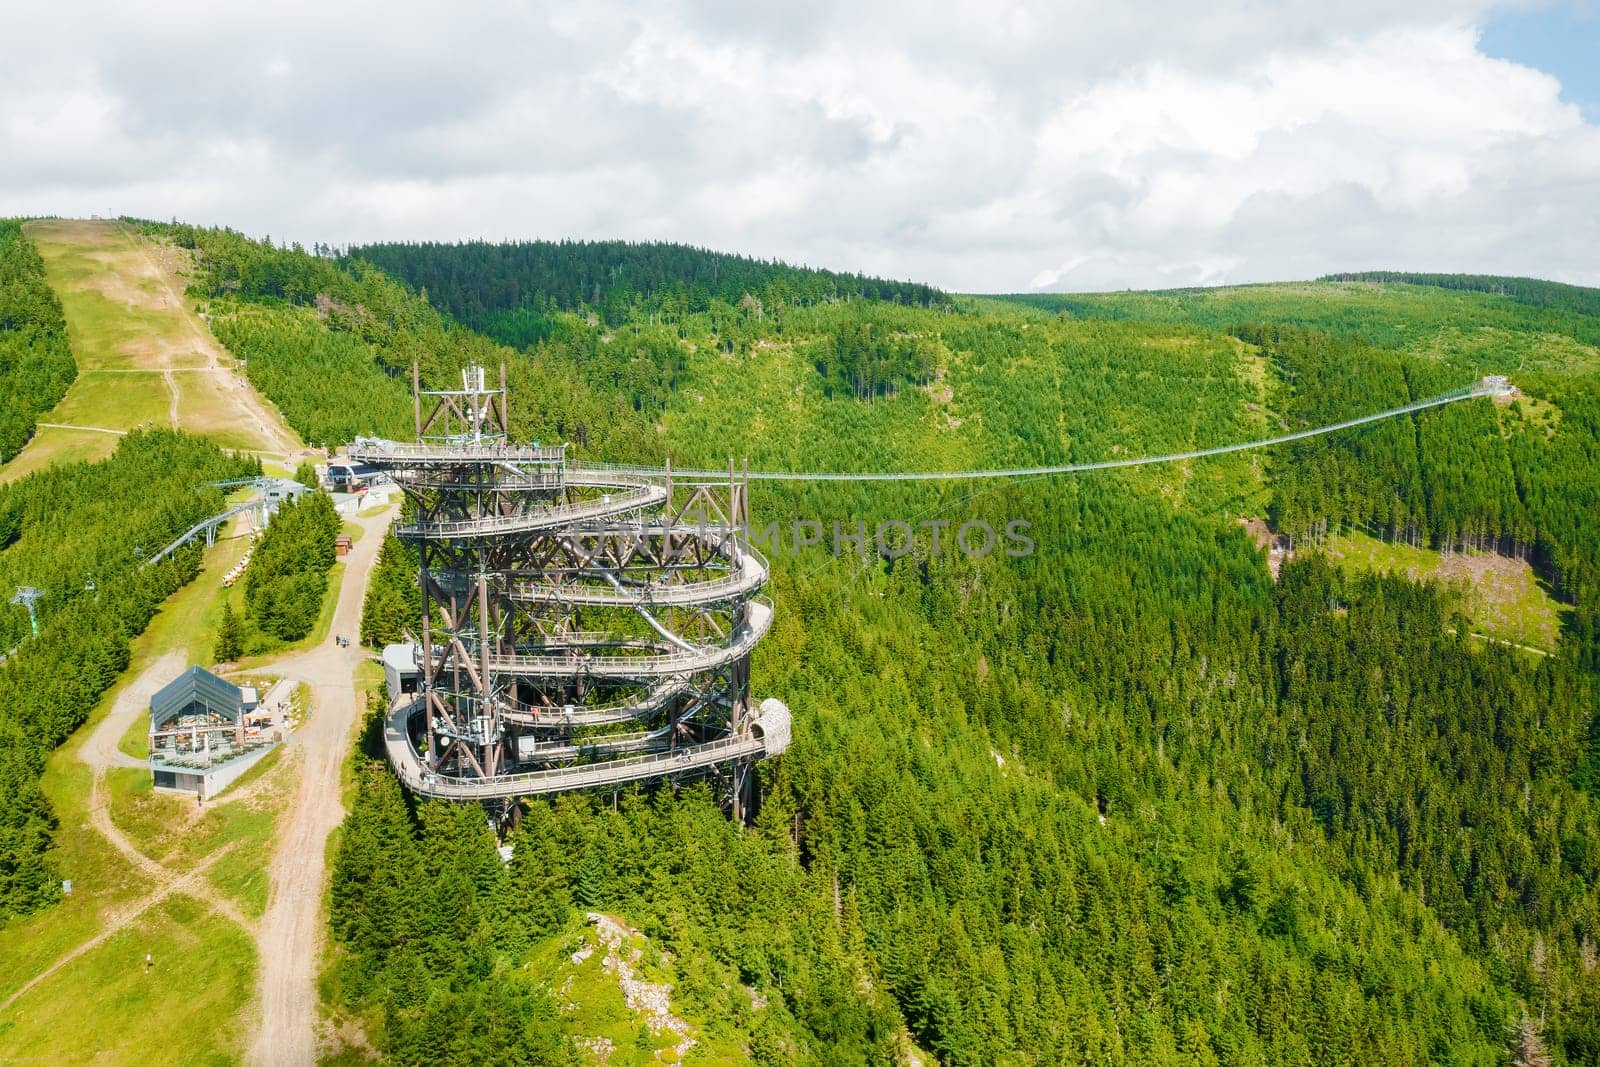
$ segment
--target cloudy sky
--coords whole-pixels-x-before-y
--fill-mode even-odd
[[[399,239],[615,237],[666,240],[927,281],[965,292],[1153,287],[1311,277],[1332,270],[1385,268],[1509,272],[1600,285],[1600,18],[1595,0],[1549,5],[1357,0],[1014,4],[933,0],[911,5],[818,0],[771,9],[743,0],[503,4],[479,16],[447,3],[86,4],[66,0],[8,10],[6,62],[0,66],[0,214],[127,214],[219,224],[306,243]]]

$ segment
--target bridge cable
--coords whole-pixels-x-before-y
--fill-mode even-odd
[[[752,481],[876,482],[897,481],[944,481],[1036,477],[1134,467],[1175,462],[1262,448],[1323,435],[1467,399],[1489,395],[1474,386],[1378,412],[1355,417],[1323,426],[1296,431],[1274,437],[1168,454],[1046,466],[953,471],[859,472],[750,471],[740,475]],[[689,479],[726,479],[728,471],[673,468],[673,476]],[[601,464],[583,464],[588,469],[616,471],[620,473],[659,474],[662,468]]]

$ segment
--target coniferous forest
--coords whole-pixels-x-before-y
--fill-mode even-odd
[[[1566,309],[1590,316],[1600,315],[1600,293],[1590,288],[1536,279],[1464,274],[1434,274],[1384,271],[1371,271],[1326,275],[1320,281],[1338,281],[1400,283],[1505,295],[1520,303],[1542,308]]]
[[[824,545],[772,550],[777,623],[754,657],[753,689],[794,709],[795,745],[762,771],[762,803],[750,829],[732,826],[703,788],[526,802],[506,863],[480,810],[405,797],[369,737],[352,760],[356,794],[333,860],[331,1001],[393,1062],[581,1063],[562,996],[562,965],[589,911],[622,916],[671,959],[675,1004],[699,1029],[708,1062],[879,1063],[914,1045],[940,1063],[1508,1063],[1514,1046],[1562,1064],[1600,1063],[1600,365],[1589,296],[1539,304],[1514,286],[1449,288],[1388,281],[1015,300],[810,293],[808,274],[708,286],[716,261],[683,249],[586,276],[589,246],[419,246],[334,259],[214,230],[148,226],[196,250],[214,328],[303,435],[408,434],[410,365],[442,385],[466,362],[508,365],[516,437],[564,441],[585,457],[706,467],[747,456],[752,470],[954,470],[1152,455],[1268,436],[1441,394],[1487,373],[1511,373],[1523,394],[1506,404],[1478,399],[1272,450],[1081,478],[974,484],[757,483],[755,521],[935,524],[1028,522],[1034,551],[1019,558],[934,550],[927,535],[894,561]],[[1476,637],[1460,588],[1358,569],[1327,549],[1341,535],[1442,554],[1483,553],[1527,565],[1561,621],[1554,647],[1525,649]],[[361,632],[374,645],[400,635],[417,611],[410,561],[394,541],[375,572]],[[1295,548],[1276,573],[1240,519],[1262,519]],[[528,330],[491,327],[489,314],[536,314]]]
[[[551,314],[588,308],[606,322],[616,326],[639,314],[705,312],[715,300],[728,305],[805,304],[853,299],[880,300],[926,307],[943,306],[949,298],[929,286],[824,270],[814,270],[672,244],[613,241],[369,244],[348,249],[346,256],[368,262],[429,295],[436,304],[464,324],[517,347],[545,339],[556,329]]]
[[[297,641],[313,629],[328,586],[329,570],[335,559],[335,540],[341,524],[328,495],[315,491],[283,504],[273,517],[254,554],[246,579],[245,602],[248,618],[263,635],[282,641]]]
[[[60,400],[76,376],[77,368],[69,346],[59,301],[45,280],[43,263],[23,233],[20,221],[0,219],[0,463],[13,458],[33,434],[36,420]]]
[[[36,604],[38,635],[33,637],[26,609],[10,604],[0,611],[0,757],[0,922],[56,901],[60,885],[46,855],[55,818],[37,782],[49,752],[79,726],[129,662],[129,638],[141,632],[164,600],[196,574],[202,542],[183,547],[153,567],[142,562],[195,522],[222,510],[222,491],[204,483],[257,473],[257,462],[225,454],[207,441],[166,430],[129,433],[111,458],[101,462],[59,464],[0,487],[0,590],[28,585],[43,592]]]

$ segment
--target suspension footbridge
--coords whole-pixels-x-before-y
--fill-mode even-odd
[[[891,482],[1037,478],[1165,464],[1278,446],[1468,400],[1513,395],[1514,388],[1500,376],[1393,408],[1264,438],[1179,452],[1055,465],[943,471],[752,471],[695,469],[570,462],[563,446],[515,445],[507,440],[504,372],[498,388],[486,387],[482,368],[465,369],[461,389],[423,392],[414,370],[417,440],[411,444],[363,438],[350,447],[350,459],[385,471],[410,498],[416,515],[395,532],[419,551],[423,608],[417,657],[422,692],[395,704],[384,727],[388,758],[407,787],[422,795],[484,801],[693,775],[715,777],[733,814],[748,816],[753,761],[780,753],[790,744],[790,711],[774,698],[752,703],[749,681],[750,654],[774,622],[773,604],[760,595],[770,566],[747,542],[749,482]]]

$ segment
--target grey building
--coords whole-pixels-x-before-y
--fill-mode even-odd
[[[204,797],[214,796],[240,775],[275,743],[269,731],[250,721],[241,689],[196,665],[167,684],[151,698],[149,748],[154,787],[195,792]]]
[[[385,677],[391,701],[397,700],[403,695],[413,694],[419,691],[421,672],[418,662],[416,645],[411,643],[386,645],[382,654]]]

